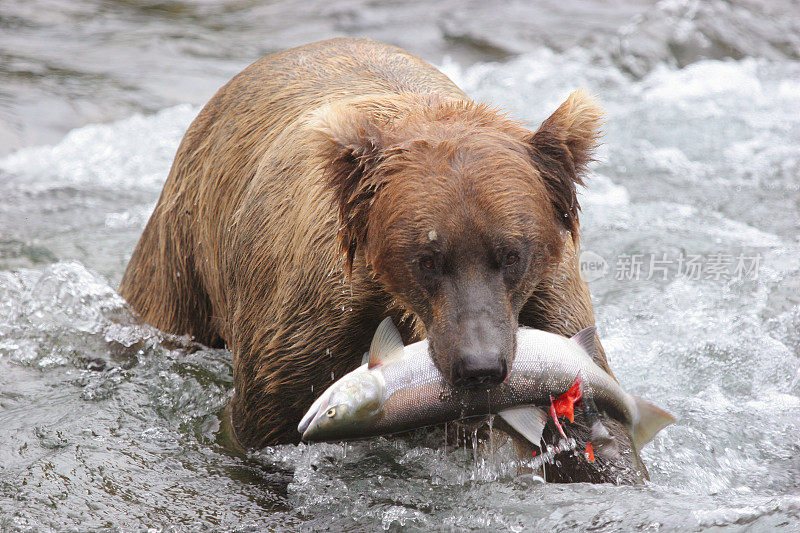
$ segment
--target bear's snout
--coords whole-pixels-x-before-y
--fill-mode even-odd
[[[498,352],[493,353],[473,352],[460,354],[452,365],[451,374],[453,385],[462,388],[472,388],[495,385],[504,381],[508,373],[508,366],[502,353]]]
[[[451,386],[462,388],[488,387],[501,383],[506,380],[513,358],[514,342],[511,325],[483,313],[479,313],[462,320],[451,320],[441,329],[432,333],[433,356]]]

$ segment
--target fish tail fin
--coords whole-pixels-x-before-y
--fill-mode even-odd
[[[633,444],[637,451],[651,441],[659,431],[676,421],[675,417],[664,410],[645,400],[633,395],[639,414],[639,418],[633,429]]]

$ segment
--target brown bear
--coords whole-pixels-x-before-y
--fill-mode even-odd
[[[235,392],[231,405],[232,428],[243,447],[298,442],[297,423],[312,401],[335,379],[358,366],[382,317],[392,316],[407,343],[428,336],[434,361],[453,387],[489,386],[504,380],[515,355],[515,331],[520,324],[570,336],[595,322],[588,287],[580,277],[577,259],[579,206],[575,195],[599,134],[601,110],[584,91],[575,92],[533,133],[489,106],[473,102],[439,70],[401,49],[366,39],[331,39],[267,56],[248,67],[220,89],[195,119],[181,143],[160,198],[128,265],[119,291],[145,320],[164,331],[189,335],[210,346],[227,346],[233,353]],[[608,429],[624,444],[621,460],[610,470],[571,455],[547,478],[558,481],[634,480],[647,476],[622,425],[607,420]],[[583,443],[587,438],[579,417],[569,430]],[[596,362],[608,368],[601,348]]]

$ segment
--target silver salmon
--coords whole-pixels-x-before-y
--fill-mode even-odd
[[[396,433],[462,419],[496,414],[527,439],[538,446],[549,415],[542,408],[552,404],[553,397],[573,387],[579,375],[582,398],[590,405],[626,425],[638,450],[675,419],[665,411],[623,390],[615,379],[593,362],[595,327],[586,328],[571,338],[530,328],[520,328],[517,333],[517,352],[507,381],[487,389],[456,389],[449,385],[430,357],[427,340],[405,346],[391,319],[387,318],[378,326],[368,354],[368,362],[334,382],[312,405],[299,424],[298,429],[304,441],[331,441],[354,440]],[[601,424],[594,424],[592,430],[593,438],[609,436]]]

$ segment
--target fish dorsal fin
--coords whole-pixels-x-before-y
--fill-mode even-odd
[[[372,368],[376,366],[402,357],[404,345],[400,333],[393,323],[391,318],[387,317],[379,324],[372,341],[369,352],[368,367]]]
[[[668,425],[673,424],[676,420],[672,415],[651,403],[633,395],[639,414],[639,419],[633,429],[633,444],[637,451],[652,440],[658,432]]]
[[[583,329],[570,338],[575,342],[594,360],[596,353],[596,345],[595,340],[596,330],[596,326],[590,326]]]
[[[534,445],[540,446],[543,430],[547,421],[547,415],[541,408],[530,406],[521,406],[507,409],[498,413],[512,428],[518,432]]]

